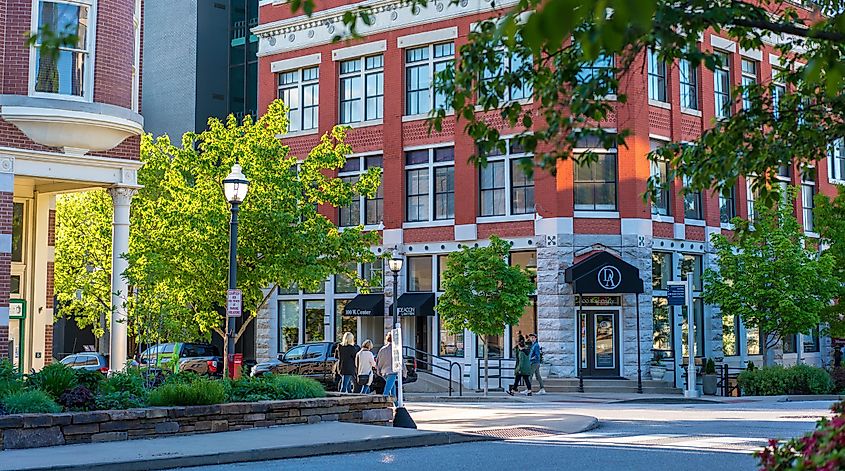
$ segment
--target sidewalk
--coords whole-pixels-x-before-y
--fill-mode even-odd
[[[531,396],[516,395],[510,396],[500,391],[490,391],[487,397],[479,392],[464,389],[463,396],[458,396],[456,391],[451,397],[444,393],[408,393],[404,396],[406,401],[410,403],[441,402],[466,403],[554,403],[558,402],[575,403],[602,403],[606,404],[621,403],[670,403],[729,404],[759,402],[794,402],[817,401],[837,401],[845,399],[845,396],[829,395],[815,395],[749,396],[735,397],[713,396],[701,396],[697,398],[687,398],[679,394],[672,395],[627,393],[550,393],[543,395],[535,393]]]
[[[87,470],[118,470],[125,471],[164,469],[180,467],[235,463],[409,447],[441,445],[471,441],[490,440],[490,437],[463,434],[447,431],[429,431],[337,422],[325,422],[311,425],[295,425],[217,433],[179,436],[149,439],[0,451],[0,470]]]

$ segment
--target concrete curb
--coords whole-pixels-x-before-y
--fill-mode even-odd
[[[122,471],[133,471],[156,470],[185,467],[216,465],[327,455],[415,447],[445,445],[471,442],[499,440],[492,437],[452,432],[431,432],[423,435],[391,438],[387,439],[369,439],[338,443],[325,443],[303,446],[278,446],[280,447],[200,455],[130,459],[122,461],[97,462],[66,466],[62,465],[53,465],[23,468],[22,471],[102,471],[118,469]]]

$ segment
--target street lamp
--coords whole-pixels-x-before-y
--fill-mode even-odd
[[[401,345],[401,331],[398,316],[397,304],[398,282],[398,276],[403,266],[404,261],[399,255],[394,255],[388,262],[388,267],[391,271],[393,275],[392,311],[393,331],[393,347],[394,349]],[[402,381],[404,361],[404,356],[402,351],[400,350],[398,355],[400,359],[400,366],[397,375],[396,388],[397,386],[397,399],[393,423],[393,427],[410,428],[417,429],[415,423],[405,408],[403,402],[403,385]]]
[[[240,165],[236,162],[232,167],[230,174],[223,180],[224,194],[231,207],[230,232],[229,272],[228,281],[228,288],[232,290],[236,289],[237,279],[237,253],[238,219],[239,206],[244,200],[248,190],[249,182],[243,173]],[[229,360],[229,355],[233,358],[235,347],[235,317],[227,317],[227,345],[228,354],[226,359],[227,373],[232,364]]]

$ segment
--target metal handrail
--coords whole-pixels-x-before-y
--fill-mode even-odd
[[[509,361],[507,362],[515,361],[514,359],[494,358],[492,359],[488,359],[488,379],[494,379],[498,381],[498,389],[504,390],[502,383],[502,379],[514,379],[514,376],[505,376],[502,374],[503,366],[503,361]],[[481,390],[481,384],[484,358],[477,358],[477,389]],[[505,371],[513,371],[513,366],[508,366]],[[489,370],[494,370],[498,373],[490,374]]]
[[[437,368],[448,372],[449,390],[449,396],[452,396],[453,384],[452,374],[454,366],[457,365],[458,371],[459,396],[462,396],[462,382],[463,378],[462,367],[460,363],[448,359],[431,353],[426,351],[417,349],[409,346],[403,346],[403,355],[408,356],[413,356],[407,353],[410,352],[433,358],[432,361],[421,360],[414,357],[416,360],[433,368]],[[434,362],[433,360],[439,360],[449,364],[448,368]]]
[[[747,368],[737,368],[731,367],[727,364],[722,364],[720,378],[718,386],[721,386],[722,395],[726,397],[730,396],[736,391],[737,397],[741,396],[741,390],[739,387],[738,383],[731,385],[731,380],[736,380],[741,372],[745,371]],[[731,373],[732,370],[736,373]]]

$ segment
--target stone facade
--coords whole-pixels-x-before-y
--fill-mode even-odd
[[[203,433],[211,433],[292,424],[311,424],[326,421],[337,421],[379,425],[388,425],[392,419],[393,413],[386,397],[369,395],[338,396],[316,399],[246,403],[234,403],[202,406],[172,407],[51,414],[29,414],[0,416],[0,449],[33,448],[68,444],[126,440]]]

